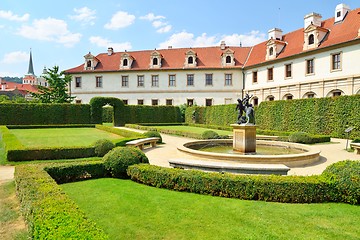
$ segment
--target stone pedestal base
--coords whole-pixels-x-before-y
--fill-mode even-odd
[[[230,124],[233,128],[233,150],[236,151],[243,153],[255,153],[256,151],[256,125],[252,125],[240,124],[242,125],[236,124]]]

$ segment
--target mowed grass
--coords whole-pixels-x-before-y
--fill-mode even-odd
[[[106,139],[113,140],[117,139],[122,138],[121,136],[94,128],[46,128],[42,129],[12,129],[10,130],[24,146],[31,148],[46,147],[68,147],[89,146],[95,143],[99,139]]]
[[[185,132],[202,134],[205,131],[209,130],[217,132],[220,135],[228,135],[232,134],[232,131],[219,130],[215,129],[211,129],[199,127],[187,126],[181,126],[175,125],[177,126],[150,126],[153,128],[159,129],[163,129],[176,130]]]
[[[332,203],[320,204],[287,204],[256,201],[246,201],[235,199],[231,199],[159,189],[139,184],[129,180],[111,179],[104,178],[61,185],[63,189],[80,207],[93,220],[109,235],[110,239],[342,239],[359,239],[360,233],[360,210],[359,206]]]

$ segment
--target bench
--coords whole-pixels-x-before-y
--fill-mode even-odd
[[[144,138],[130,141],[126,143],[126,146],[134,147],[138,147],[141,150],[143,150],[145,144],[151,144],[151,147],[156,147],[156,142],[160,140],[160,138],[158,137],[151,137],[149,138]]]
[[[356,150],[356,154],[360,154],[360,143],[351,143],[350,146]]]
[[[287,175],[290,168],[283,164],[254,164],[240,163],[234,162],[234,163],[215,161],[206,160],[184,159],[169,159],[168,161],[171,166],[175,168],[189,169],[193,169],[206,171],[219,172],[225,172],[241,174],[266,174],[283,175]]]

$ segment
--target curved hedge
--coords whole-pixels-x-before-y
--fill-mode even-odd
[[[327,174],[308,176],[292,176],[260,175],[238,175],[223,173],[211,173],[194,170],[186,170],[139,164],[128,167],[128,174],[132,180],[148,185],[168,189],[218,196],[236,198],[247,200],[258,200],[295,203],[344,202],[354,204],[360,204],[359,193],[359,176],[360,161],[352,161],[345,170],[342,170],[342,175],[335,178],[331,175]],[[354,174],[347,175],[346,172],[355,167]],[[348,179],[347,184],[343,184],[344,179]]]
[[[114,125],[117,126],[124,126],[126,117],[125,108],[123,101],[117,98],[111,97],[95,97],[90,100],[91,112],[91,118],[93,123],[101,124],[103,116],[102,111],[102,107],[106,105],[110,105],[113,106],[114,112]]]

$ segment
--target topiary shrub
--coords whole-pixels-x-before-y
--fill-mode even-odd
[[[162,143],[162,138],[159,132],[155,131],[148,131],[144,133],[143,132],[143,136],[147,138],[152,137],[159,137],[160,139],[160,140],[156,142],[158,143]]]
[[[94,145],[95,154],[100,157],[102,157],[112,149],[115,147],[115,144],[109,140],[107,139],[100,139],[96,141]]]
[[[202,139],[219,139],[219,134],[216,132],[211,130],[207,130],[203,132],[201,136]]]
[[[290,142],[299,143],[309,144],[312,143],[312,140],[309,134],[304,132],[295,132],[297,133],[293,133],[289,135],[289,140]]]
[[[126,172],[128,167],[128,166],[141,163],[149,163],[149,161],[145,154],[140,150],[138,148],[126,147],[116,147],[106,154],[103,158],[105,169],[113,176],[111,177],[122,178],[127,178],[128,176]]]

